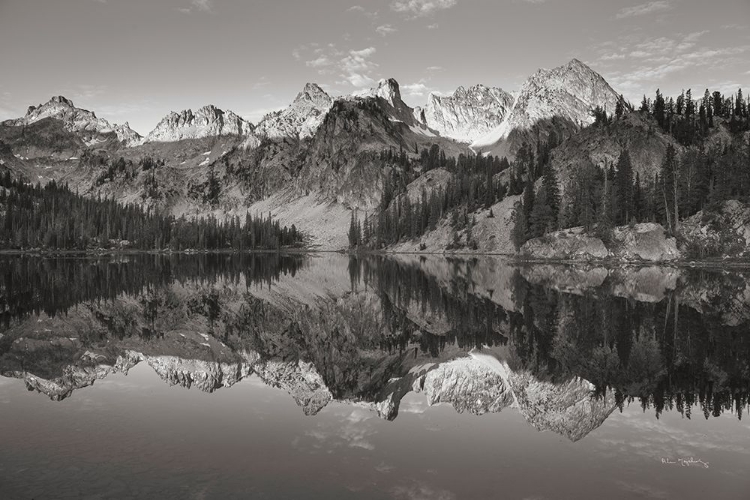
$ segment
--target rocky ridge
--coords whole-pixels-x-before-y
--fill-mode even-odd
[[[95,135],[110,133],[116,134],[117,140],[127,146],[135,145],[142,139],[140,135],[129,127],[127,122],[121,125],[113,124],[104,119],[97,117],[94,112],[84,109],[75,107],[73,102],[63,96],[54,96],[46,103],[29,107],[24,117],[4,121],[2,124],[8,126],[26,126],[47,118],[53,118],[62,122],[65,129],[71,132],[82,134],[87,145],[93,145],[101,140]]]
[[[312,136],[320,125],[333,103],[333,99],[315,83],[307,83],[304,88],[287,108],[267,115],[259,122],[255,131],[257,135],[276,139],[286,137],[291,137],[303,139]]]
[[[190,109],[179,112],[172,112],[163,118],[144,140],[144,142],[172,142],[187,139],[197,139],[205,137],[228,135],[245,136],[252,134],[254,129],[253,125],[229,110],[224,111],[212,105],[207,105],[194,112]]]

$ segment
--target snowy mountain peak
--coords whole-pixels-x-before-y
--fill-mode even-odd
[[[479,84],[467,88],[461,86],[456,89],[452,95],[442,96],[431,92],[423,113],[426,124],[431,128],[438,131],[443,136],[452,138],[464,142],[472,142],[500,125],[513,104],[513,95],[501,89],[488,87]]]
[[[172,111],[159,122],[154,130],[146,137],[145,142],[171,142],[186,139],[194,139],[213,136],[230,135],[244,136],[252,133],[253,129],[252,125],[231,111],[224,111],[210,104],[199,108],[195,113],[190,109],[184,110],[179,113]]]
[[[326,114],[331,107],[333,100],[324,90],[314,83],[307,83],[291,104],[287,108],[266,115],[258,125],[256,133],[272,138],[291,137],[307,138],[313,135],[323,120]]]
[[[548,126],[553,118],[568,128],[578,128],[591,123],[593,119],[591,112],[597,105],[613,113],[619,96],[600,75],[578,59],[573,59],[566,64],[552,69],[540,69],[526,80],[520,90],[510,112],[500,125],[486,135],[474,141],[472,147],[478,150],[493,151],[497,154],[513,154],[515,146],[508,145],[498,148],[500,144],[506,142],[513,132],[518,138],[518,142],[525,140],[533,143],[533,137],[520,137],[539,123]]]

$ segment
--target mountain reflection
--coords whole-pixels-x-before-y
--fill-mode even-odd
[[[58,401],[114,372],[125,372],[143,361],[170,384],[210,391],[233,385],[254,372],[267,384],[286,390],[307,415],[314,415],[333,400],[365,406],[386,419],[397,418],[400,400],[409,392],[423,393],[430,404],[449,403],[458,411],[481,414],[515,407],[537,430],[552,430],[574,441],[583,438],[617,409],[635,403],[658,416],[665,411],[675,411],[689,418],[697,411],[707,418],[731,411],[741,419],[750,391],[750,337],[750,293],[745,272],[649,267],[606,269],[546,265],[520,266],[498,259],[448,259],[441,257],[351,257],[335,254],[307,256],[297,255],[146,255],[93,259],[10,257],[0,258],[2,321],[0,341],[0,374],[25,380],[27,387]]]

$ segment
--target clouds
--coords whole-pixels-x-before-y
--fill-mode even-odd
[[[180,8],[178,10],[183,13],[188,14],[192,13],[194,11],[204,12],[209,13],[213,11],[213,0],[191,0],[190,2],[191,6]]]
[[[372,45],[361,49],[342,50],[332,43],[325,45],[311,43],[295,48],[292,54],[297,61],[304,61],[304,66],[316,70],[319,75],[335,75],[338,79],[336,85],[348,85],[358,88],[370,87],[375,81],[373,74],[379,66],[372,59],[378,50]]]
[[[341,77],[345,80],[336,83],[342,84],[346,82],[355,87],[359,88],[371,86],[375,81],[369,74],[379,66],[370,59],[376,52],[375,47],[368,47],[360,50],[350,50],[348,54],[340,60]]]
[[[659,0],[651,2],[621,9],[616,15],[616,19],[622,19],[640,16],[670,10],[672,7],[668,0]]]
[[[410,84],[402,85],[400,87],[401,92],[406,96],[411,97],[420,97],[425,96],[432,92],[436,92],[436,89],[429,87],[423,79],[418,82]]]
[[[395,29],[391,24],[386,24],[384,25],[378,26],[375,30],[377,33],[384,37],[397,31],[396,27]]]
[[[657,87],[667,94],[695,84],[713,89],[718,85],[715,79],[707,76],[720,73],[721,68],[741,65],[750,52],[750,45],[711,46],[706,36],[710,31],[704,30],[687,33],[677,33],[670,36],[662,36],[650,37],[639,34],[629,34],[602,45],[597,49],[599,53],[598,62],[603,68],[616,68],[615,70],[602,72],[613,87],[631,99],[639,99],[641,94],[652,94]],[[694,74],[703,74],[702,81],[695,82]],[[670,89],[668,82],[680,82]]]
[[[396,12],[408,14],[407,15],[412,18],[429,16],[437,11],[447,9],[456,6],[457,0],[394,0],[391,4],[391,9]]]
[[[306,61],[305,64],[308,67],[316,68],[320,68],[331,65],[331,60],[326,56],[321,56],[315,59]]]

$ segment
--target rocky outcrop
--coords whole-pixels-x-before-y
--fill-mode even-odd
[[[47,118],[53,118],[62,122],[65,130],[82,135],[85,142],[92,144],[102,140],[96,136],[100,134],[114,133],[118,141],[127,146],[135,145],[141,140],[141,136],[129,127],[128,123],[120,125],[112,124],[106,120],[96,116],[94,112],[76,107],[72,101],[62,96],[54,96],[47,103],[29,107],[25,116],[17,119],[7,120],[1,124],[8,126],[25,126]]]
[[[293,137],[303,139],[312,136],[320,125],[333,102],[332,98],[315,83],[308,83],[286,109],[266,115],[258,125],[255,131],[257,135],[273,138]]]
[[[640,175],[641,180],[652,179],[659,171],[667,148],[670,144],[679,151],[681,147],[672,137],[662,132],[654,119],[644,114],[636,112],[624,114],[620,119],[614,119],[608,127],[587,127],[574,134],[567,134],[561,144],[552,151],[550,163],[555,170],[560,183],[563,204],[574,203],[573,197],[580,172],[587,168],[606,168],[616,164],[626,143],[634,173]]]
[[[578,260],[603,259],[610,255],[608,250],[600,238],[586,234],[582,228],[573,228],[555,232],[528,241],[520,248],[520,255],[527,257],[541,259]]]
[[[484,136],[501,125],[510,110],[514,100],[513,95],[499,88],[489,87],[480,84],[468,88],[460,87],[450,96],[440,96],[433,93],[428,97],[428,101],[423,110],[423,119],[427,126],[439,132],[441,136],[448,137],[467,143],[471,143]]]
[[[750,207],[736,200],[730,200],[721,205],[717,211],[701,211],[681,223],[680,232],[681,249],[688,258],[729,257],[738,258],[750,256]]]
[[[615,257],[625,260],[639,260],[657,262],[666,262],[675,260],[680,257],[675,238],[666,236],[664,228],[660,224],[652,223],[640,223],[632,226],[624,226],[615,228],[613,233],[612,252]]]
[[[520,248],[520,256],[538,259],[586,260],[612,258],[625,261],[667,262],[679,259],[681,255],[677,248],[676,238],[667,236],[662,226],[655,223],[640,223],[632,226],[624,226],[615,228],[608,246],[599,238],[586,232],[580,227],[557,231],[528,241]]]
[[[171,142],[189,139],[226,135],[244,136],[252,134],[254,129],[252,125],[231,111],[224,111],[212,105],[207,105],[194,112],[190,109],[184,110],[179,113],[172,112],[162,119],[143,141],[148,142]]]

